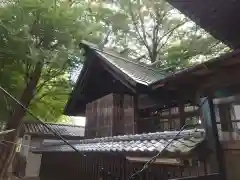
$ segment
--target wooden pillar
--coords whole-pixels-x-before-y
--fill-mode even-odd
[[[134,128],[133,132],[134,134],[138,133],[138,128],[139,116],[138,101],[139,96],[137,92],[134,96],[134,105],[133,103],[134,109]]]
[[[219,111],[219,115],[221,126],[221,130],[225,132],[231,132],[233,131],[233,127],[231,117],[231,104],[220,104],[218,105]]]
[[[205,130],[209,148],[214,152],[209,156],[210,173],[219,173],[221,178],[221,180],[225,180],[226,178],[225,170],[224,157],[223,151],[219,140],[218,132],[217,128],[216,117],[214,109],[213,99],[210,97],[201,99],[200,102],[202,115],[203,119],[203,123]]]
[[[181,101],[179,107],[180,121],[180,127],[182,127],[185,123],[185,105],[183,101]]]

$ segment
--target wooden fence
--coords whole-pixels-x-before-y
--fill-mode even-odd
[[[192,176],[188,177],[178,178],[170,179],[173,180],[219,180],[221,178],[220,175],[221,174],[208,174],[210,175],[198,176]]]
[[[86,180],[127,180],[135,171],[140,169],[143,165],[143,163],[133,163],[128,161],[122,156],[112,153],[90,153],[85,157],[78,153],[64,152],[57,153],[44,153],[42,157],[42,162],[41,166],[40,177],[47,180],[49,179],[54,180],[65,180],[69,179],[73,180],[77,180],[81,179]],[[148,169],[144,171],[138,176],[134,179],[145,180],[165,180],[184,177],[207,175],[205,164],[201,162],[199,166],[184,166],[156,164],[152,164]]]

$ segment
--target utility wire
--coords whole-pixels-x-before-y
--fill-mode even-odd
[[[69,146],[76,152],[80,153],[83,157],[86,157],[86,155],[84,154],[76,148],[71,144],[57,132],[49,126],[38,117],[35,115],[27,108],[20,102],[7,91],[1,86],[0,85],[0,90],[4,92],[3,93],[7,95],[8,97],[14,101],[19,105],[28,113],[34,118],[38,121],[44,126],[48,129],[55,135],[58,137],[65,143]],[[106,176],[109,176],[115,179],[115,180],[119,180],[119,178],[115,176],[110,172],[104,172],[104,168],[101,167],[101,165],[97,166],[99,167],[101,172],[106,173]],[[10,141],[2,140],[8,143],[16,144],[18,143],[8,142]],[[4,144],[3,142],[2,144]]]
[[[84,154],[76,148],[65,139],[58,133],[45,123],[38,117],[35,115],[27,108],[20,102],[8,92],[2,87],[0,85],[0,90],[1,90],[9,97],[13,100],[19,105],[27,112],[33,117],[37,120],[44,126],[48,129],[55,135],[58,137],[65,143],[69,146],[75,151],[80,153],[81,154],[85,157],[87,156]],[[149,168],[150,165],[156,161],[157,157],[159,157],[166,149],[176,138],[179,134],[183,131],[187,124],[187,122],[185,122],[185,123],[180,129],[177,134],[173,137],[171,141],[169,141],[167,145],[157,154],[150,159],[147,163],[145,163],[141,170],[136,171],[136,172],[129,177],[130,180],[134,178],[134,177],[142,172],[146,169]],[[111,176],[113,178],[117,180],[119,180],[119,178],[115,177],[111,172],[107,172],[107,176]],[[200,109],[204,103],[207,99],[206,97],[205,99],[199,106]],[[104,169],[105,168],[101,168],[100,164],[99,166],[102,172]],[[9,143],[11,143],[10,141]]]
[[[26,145],[22,143],[10,142],[12,141],[1,140],[4,142],[10,143],[18,146],[19,145],[25,147],[33,148],[37,148],[38,147]],[[1,144],[7,145],[6,144],[1,142]]]
[[[81,153],[84,157],[86,155],[76,149],[72,144],[71,144],[57,132],[45,123],[38,117],[35,115],[27,108],[20,102],[8,92],[1,86],[0,85],[0,90],[1,90],[9,97],[13,100],[19,105],[34,118],[38,121],[49,130],[55,135],[60,138],[63,142],[70,146],[71,148],[77,152]]]

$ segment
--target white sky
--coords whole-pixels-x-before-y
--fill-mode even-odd
[[[80,126],[85,126],[86,118],[85,117],[77,116],[70,116],[71,119],[74,124]]]

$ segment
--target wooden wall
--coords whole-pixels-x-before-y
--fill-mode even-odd
[[[223,142],[224,155],[225,159],[225,163],[227,178],[227,180],[239,180],[240,178],[240,173],[239,169],[240,163],[240,142],[232,141],[234,142]]]
[[[77,180],[81,179],[85,180],[126,180],[137,170],[141,169],[144,164],[142,163],[134,162],[134,163],[127,160],[122,156],[116,153],[88,153],[85,158],[80,153],[62,152],[56,153],[44,153],[43,155],[41,167],[40,177],[45,180],[67,180],[65,179]],[[184,177],[205,175],[209,173],[205,169],[205,164],[200,162],[199,166],[183,165],[156,164],[152,164],[148,169],[144,171],[138,176],[134,179],[143,180],[157,180],[155,179],[164,180],[177,178]]]
[[[134,125],[135,119],[134,99],[132,96],[125,94],[110,94],[92,102],[87,104],[86,109],[86,126],[85,135],[87,138],[98,137],[102,137],[118,135],[123,134],[133,134],[135,131]]]
[[[124,95],[123,100],[123,106],[122,104],[123,114],[122,118],[123,124],[123,133],[126,134],[132,134],[136,132],[135,125],[136,120],[135,116],[138,116],[135,113],[134,97],[129,95]]]

